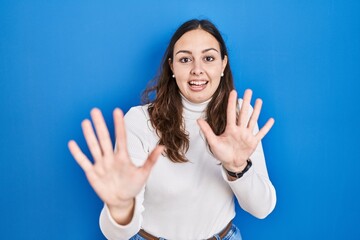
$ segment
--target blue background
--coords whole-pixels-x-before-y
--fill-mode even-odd
[[[359,217],[360,203],[359,85],[360,77],[360,1],[343,0],[285,1],[278,0],[198,1],[130,1],[126,3],[118,1],[4,1],[0,2],[0,190],[0,239],[103,239],[98,226],[98,218],[102,204],[89,185],[82,171],[68,152],[67,141],[73,137],[86,149],[80,126],[81,120],[88,117],[90,109],[95,106],[102,109],[110,127],[112,123],[111,112],[116,106],[126,110],[140,103],[140,94],[147,82],[156,74],[162,55],[173,32],[183,21],[196,17],[211,19],[219,27],[228,45],[231,64],[239,93],[252,87],[255,96],[265,100],[260,125],[272,116],[277,120],[274,128],[263,141],[270,176],[277,190],[278,200],[275,211],[266,220],[259,220],[238,209],[236,221],[245,239],[360,239]]]

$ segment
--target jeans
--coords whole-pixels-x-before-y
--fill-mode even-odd
[[[226,234],[224,238],[221,239],[216,233],[214,236],[212,237],[214,237],[218,240],[239,240],[243,239],[241,237],[240,230],[233,224],[231,228],[227,234]],[[146,240],[146,239],[142,237],[138,234],[137,234],[130,238],[130,240]],[[161,237],[158,239],[162,240],[166,240],[165,238],[161,238]]]

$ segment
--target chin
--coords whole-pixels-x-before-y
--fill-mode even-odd
[[[197,98],[191,98],[190,101],[194,103],[201,103],[205,102],[211,98],[209,97],[201,97]]]

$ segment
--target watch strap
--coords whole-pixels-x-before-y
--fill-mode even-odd
[[[237,178],[240,178],[249,170],[252,165],[252,162],[249,158],[247,161],[247,164],[245,168],[240,172],[234,172],[230,171],[225,168],[224,168],[229,176],[239,179]]]

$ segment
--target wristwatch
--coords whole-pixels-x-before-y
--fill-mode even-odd
[[[225,168],[224,168],[229,176],[239,179],[237,178],[240,178],[249,170],[252,165],[252,162],[249,158],[247,161],[247,164],[245,168],[240,172],[232,172],[228,170]]]

